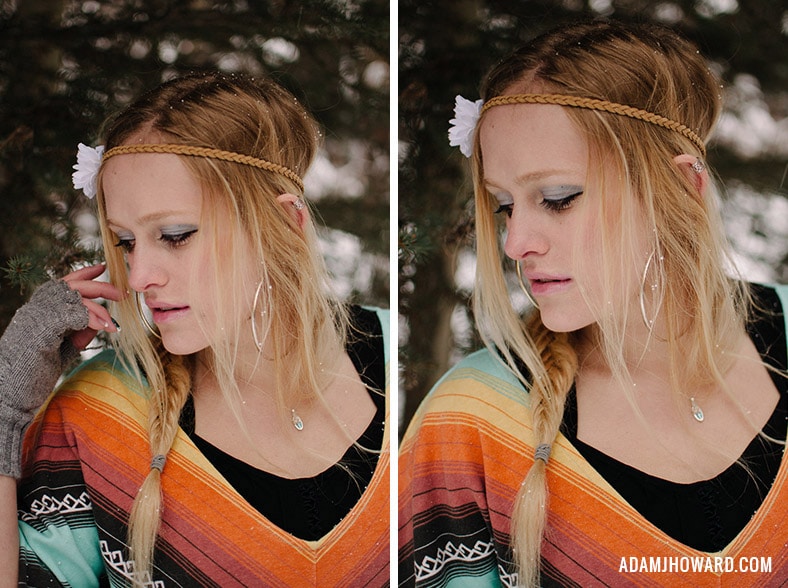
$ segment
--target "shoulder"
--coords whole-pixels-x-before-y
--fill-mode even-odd
[[[779,310],[780,314],[785,315],[785,308],[788,303],[788,285],[774,284],[753,284],[752,287],[756,289],[760,288],[761,289],[772,290],[779,300],[781,307]]]
[[[753,282],[747,284],[752,295],[755,299],[761,301],[759,300],[777,297],[780,301],[783,308],[788,300],[788,285],[781,284],[763,283]]]
[[[86,395],[96,398],[103,398],[120,396],[144,400],[147,396],[146,383],[141,375],[135,374],[133,370],[123,362],[120,356],[112,349],[107,349],[88,359],[76,367],[73,371],[66,375],[56,391],[56,397]]]
[[[370,306],[351,305],[349,308],[349,313],[351,325],[351,331],[350,336],[351,340],[359,338],[364,339],[371,345],[382,345],[385,361],[388,362],[390,355],[390,313],[388,309]]]
[[[454,394],[459,391],[464,396],[482,397],[494,399],[501,397],[507,398],[524,403],[527,399],[523,385],[496,353],[488,349],[482,349],[465,357],[450,369],[446,373],[435,385],[424,401],[429,403],[432,399]]]
[[[370,325],[377,330],[381,330],[384,337],[388,334],[390,318],[390,310],[373,306],[366,306],[352,305],[350,308],[351,321],[355,324]]]
[[[89,437],[93,439],[112,437],[129,426],[139,431],[144,431],[147,425],[147,385],[125,367],[121,360],[113,350],[106,350],[83,362],[63,379],[37,416],[35,425],[30,428],[30,435],[52,434],[56,436],[66,434],[70,440],[74,432],[81,431],[75,438],[82,439]]]
[[[754,304],[752,310],[751,317],[757,321],[765,321],[771,323],[772,327],[784,332],[788,329],[788,315],[785,311],[788,306],[788,285],[751,283],[748,285]]]
[[[498,356],[489,350],[483,349],[469,355],[456,364],[439,380],[420,405],[403,439],[403,444],[411,437],[422,436],[433,427],[440,436],[458,436],[463,429],[474,436],[491,434],[495,431],[505,431],[518,436],[523,427],[530,429],[530,415],[528,395],[522,383],[503,363]]]

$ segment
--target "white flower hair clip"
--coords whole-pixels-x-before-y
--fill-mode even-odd
[[[480,116],[483,103],[481,99],[473,102],[457,94],[454,107],[455,118],[450,120],[450,127],[448,133],[450,146],[458,146],[462,154],[466,157],[471,157],[473,150],[473,142],[476,126]]]
[[[94,198],[97,192],[97,176],[102,161],[104,150],[104,146],[100,145],[95,148],[90,147],[82,143],[78,144],[77,162],[73,167],[72,182],[75,189],[81,189],[86,197],[90,199]]]

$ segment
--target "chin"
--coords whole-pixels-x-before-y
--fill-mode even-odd
[[[540,308],[540,317],[542,322],[547,329],[553,332],[562,333],[574,332],[583,329],[595,321],[589,320],[585,317],[580,317],[573,313],[549,308]]]
[[[188,336],[184,336],[180,334],[168,334],[162,331],[161,335],[163,347],[169,352],[174,355],[190,355],[201,351],[207,347],[207,342],[202,341],[202,337]]]

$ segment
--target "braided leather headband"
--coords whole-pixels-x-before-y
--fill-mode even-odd
[[[527,103],[552,104],[607,112],[648,122],[679,133],[691,140],[698,148],[705,159],[706,153],[704,142],[698,134],[685,125],[662,116],[648,111],[608,101],[560,94],[515,94],[495,97],[485,102],[482,108],[482,113],[495,106]]]
[[[283,176],[294,182],[303,193],[304,189],[303,180],[294,172],[286,167],[269,161],[238,153],[211,148],[174,144],[140,144],[138,145],[123,145],[115,147],[105,152],[103,156],[104,161],[115,155],[138,153],[169,153],[182,155],[204,157],[242,164],[266,170]]]

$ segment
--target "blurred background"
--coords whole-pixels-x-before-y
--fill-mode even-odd
[[[389,3],[385,0],[258,0],[0,0],[0,333],[35,286],[50,276],[61,276],[79,264],[102,259],[92,203],[70,186],[78,142],[94,145],[104,119],[162,81],[182,73],[204,68],[271,76],[296,95],[323,126],[324,146],[305,180],[307,198],[315,204],[326,226],[320,239],[338,290],[348,301],[389,306]]]
[[[527,40],[563,21],[588,16],[657,21],[677,28],[696,43],[723,80],[724,113],[709,148],[709,164],[725,184],[723,213],[742,273],[751,280],[788,282],[788,5],[782,0],[400,0],[398,23],[389,23],[389,2],[375,0],[0,0],[0,331],[37,284],[53,275],[63,275],[76,265],[101,259],[92,204],[71,188],[70,179],[78,142],[94,144],[103,119],[161,81],[192,69],[208,68],[271,75],[300,98],[324,127],[324,147],[306,179],[308,197],[315,203],[326,227],[320,235],[339,292],[351,301],[389,306],[389,37],[396,34],[399,48],[398,195],[400,422],[406,424],[424,394],[447,368],[478,345],[468,307],[473,277],[472,192],[465,158],[446,141],[455,95],[477,99],[480,79],[497,60]],[[520,293],[512,291],[514,305],[525,305]]]
[[[399,117],[398,121],[399,195],[398,257],[399,265],[400,424],[402,429],[434,382],[462,355],[479,347],[468,305],[473,283],[472,189],[467,162],[457,149],[448,147],[447,132],[457,93],[476,101],[481,78],[499,59],[536,35],[563,22],[583,17],[607,16],[623,20],[656,21],[676,28],[697,44],[723,82],[725,110],[710,145],[708,163],[725,186],[723,214],[741,273],[749,280],[788,283],[788,27],[788,5],[782,0],[402,0],[399,4]],[[524,307],[525,300],[512,281],[512,298],[516,307]]]

